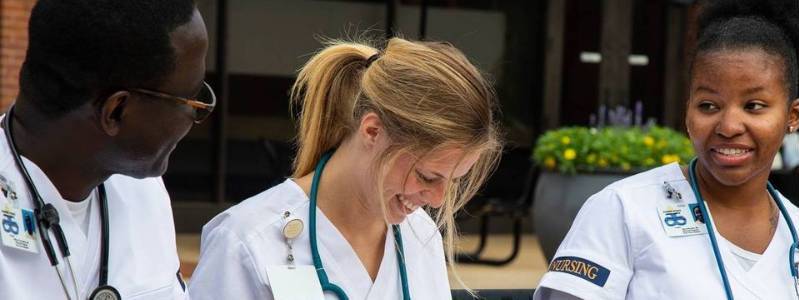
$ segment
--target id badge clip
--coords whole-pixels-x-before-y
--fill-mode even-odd
[[[302,232],[304,228],[304,224],[301,219],[294,217],[288,210],[283,213],[284,225],[282,229],[282,233],[286,243],[288,254],[286,259],[287,265],[273,265],[267,266],[267,274],[272,292],[275,299],[282,299],[313,300],[324,299],[323,291],[314,265],[296,265],[292,243]]]

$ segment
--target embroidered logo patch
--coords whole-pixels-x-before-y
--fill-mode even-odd
[[[551,271],[567,273],[581,278],[601,287],[603,287],[607,281],[610,273],[610,270],[600,265],[585,259],[577,257],[566,256],[564,257],[558,257],[553,260],[549,266],[548,270]]]

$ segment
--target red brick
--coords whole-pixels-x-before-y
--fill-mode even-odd
[[[36,0],[0,0],[0,46],[0,86],[0,111],[4,111],[11,102],[18,92],[18,83],[19,69],[24,59],[27,46],[27,25],[30,12]]]

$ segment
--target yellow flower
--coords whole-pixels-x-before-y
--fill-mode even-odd
[[[680,161],[680,157],[677,155],[666,154],[662,156],[661,161],[664,164],[669,164],[673,162],[678,162]]]
[[[570,148],[567,148],[563,153],[564,158],[567,160],[573,160],[576,156],[577,155],[576,151]]]
[[[651,166],[656,164],[656,161],[654,159],[650,158],[647,158],[644,160],[644,164],[647,166]]]
[[[592,153],[586,156],[586,163],[589,163],[587,164],[592,165],[596,160],[596,154]]]
[[[655,141],[651,136],[645,136],[643,140],[644,145],[651,148],[654,145]]]
[[[608,162],[604,158],[600,158],[598,161],[598,166],[603,168],[608,166]]]
[[[568,136],[564,136],[561,138],[561,142],[563,145],[567,145],[570,144],[570,140],[571,141],[569,137]]]
[[[629,171],[631,169],[631,165],[629,163],[625,162],[624,161],[621,165],[622,170],[627,171]]]
[[[551,157],[547,157],[544,162],[544,166],[549,169],[554,169],[556,165],[556,160]]]

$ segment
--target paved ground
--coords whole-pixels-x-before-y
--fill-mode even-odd
[[[475,289],[530,289],[536,287],[546,268],[546,262],[540,250],[538,242],[534,235],[524,235],[520,253],[516,260],[505,266],[499,267],[480,265],[461,264],[456,267],[457,272],[468,287]],[[177,238],[179,254],[182,262],[181,266],[182,272],[186,278],[190,278],[199,256],[200,237],[196,234],[179,234]],[[511,244],[511,235],[497,234],[490,237],[485,253],[486,257],[500,258],[505,256],[510,252]],[[462,249],[473,249],[476,244],[476,236],[463,236]],[[456,289],[461,287],[450,269],[450,283],[452,288]]]
[[[475,289],[531,289],[537,286],[547,267],[547,263],[541,251],[537,240],[534,235],[524,235],[519,255],[514,261],[502,267],[468,264],[459,264],[455,269],[468,287]],[[510,253],[512,242],[512,235],[497,234],[490,236],[485,253],[486,257],[493,258],[504,258]],[[477,236],[464,236],[463,249],[473,249],[477,241]],[[461,288],[459,284],[455,281],[452,270],[450,270],[450,284],[453,289]]]

